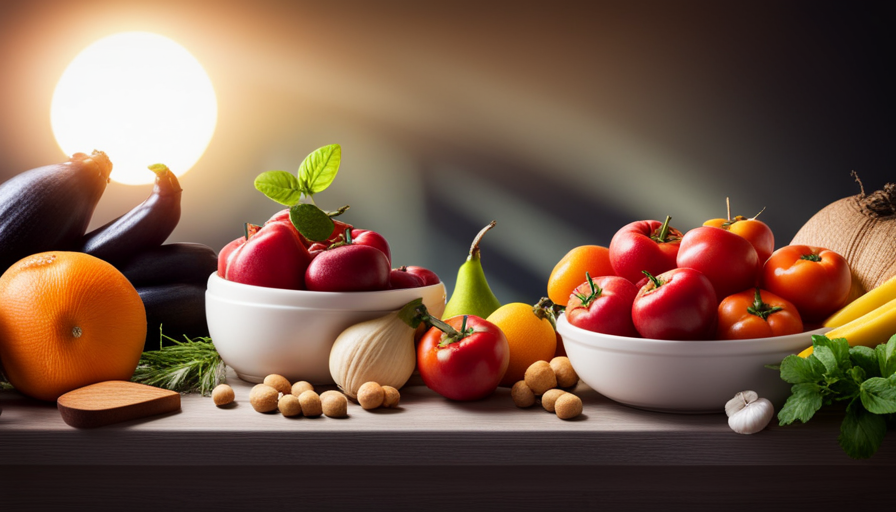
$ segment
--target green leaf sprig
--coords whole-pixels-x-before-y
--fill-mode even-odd
[[[225,365],[217,352],[211,339],[206,337],[201,337],[190,339],[184,336],[186,341],[182,342],[162,334],[160,329],[160,349],[156,351],[146,351],[142,354],[131,381],[184,393],[198,392],[204,396],[209,396],[214,388],[225,380]],[[170,340],[174,345],[162,347],[162,339]]]
[[[267,171],[257,176],[254,183],[255,188],[274,201],[286,206],[290,207],[290,219],[299,232],[309,240],[318,242],[326,240],[332,233],[335,226],[331,218],[343,212],[348,208],[343,208],[334,212],[325,212],[315,205],[313,196],[329,187],[336,177],[341,161],[341,145],[331,144],[311,152],[301,163],[296,175],[280,170]],[[304,198],[309,203],[301,203]]]
[[[778,414],[779,425],[788,425],[798,420],[804,423],[810,420],[821,407],[836,402],[847,402],[846,415],[841,425],[838,443],[851,458],[861,459],[871,457],[881,445],[888,428],[896,424],[896,335],[892,336],[887,343],[878,345],[874,349],[862,346],[850,347],[845,338],[830,339],[816,334],[813,338],[813,353],[805,358],[794,355],[787,356],[778,367],[782,379],[792,384],[791,394]]]

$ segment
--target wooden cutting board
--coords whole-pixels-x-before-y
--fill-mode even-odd
[[[63,419],[68,424],[77,428],[91,428],[181,410],[180,394],[176,392],[127,381],[108,381],[89,385],[69,392],[57,398],[57,406]]]

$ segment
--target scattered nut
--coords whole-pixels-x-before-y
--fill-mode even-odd
[[[358,403],[366,410],[376,409],[382,405],[385,397],[385,392],[380,384],[371,381],[362,384],[358,391],[357,395]]]
[[[382,386],[384,393],[384,398],[383,402],[382,407],[389,408],[394,408],[398,406],[400,399],[400,395],[399,391],[394,386]]]
[[[212,392],[212,399],[216,406],[223,406],[232,403],[236,395],[230,385],[224,384],[220,384],[214,388]]]
[[[524,378],[525,382],[535,395],[541,395],[548,390],[557,387],[557,380],[553,370],[548,362],[541,360],[534,363],[526,370]]]
[[[321,395],[322,413],[328,417],[335,418],[343,418],[347,417],[347,399],[344,394],[337,391],[327,391]]]
[[[542,399],[542,404],[543,408],[549,412],[555,412],[556,402],[559,397],[568,393],[561,389],[555,388],[547,391],[543,394]]]
[[[322,406],[320,396],[312,390],[302,392],[298,398],[301,405],[302,413],[307,417],[319,417],[322,413]]]
[[[572,419],[580,415],[583,410],[583,405],[581,399],[572,393],[565,392],[557,398],[554,404],[556,414],[560,419],[567,420]]]
[[[527,408],[535,404],[535,396],[534,394],[525,381],[522,380],[515,383],[511,389],[511,397],[516,406],[522,408]]]
[[[281,413],[285,417],[290,417],[302,415],[302,408],[298,398],[291,394],[283,394],[278,402],[278,407]]]
[[[558,356],[551,360],[550,365],[554,372],[557,380],[557,385],[561,388],[572,388],[578,383],[579,379],[568,358],[564,356]]]
[[[274,388],[265,384],[258,384],[250,391],[250,403],[256,411],[264,413],[274,411],[278,406],[279,392]]]
[[[285,394],[289,394],[291,391],[291,386],[288,380],[284,377],[280,375],[276,374],[270,374],[264,378],[263,383],[275,389],[279,392]]]
[[[292,385],[291,390],[291,394],[297,397],[301,395],[302,392],[309,390],[314,390],[313,385],[306,381],[298,381]]]

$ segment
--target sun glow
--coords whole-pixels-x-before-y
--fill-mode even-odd
[[[163,163],[179,176],[187,172],[203,154],[213,134],[217,118],[217,101],[210,79],[198,61],[178,43],[159,35],[143,32],[128,32],[110,36],[93,43],[76,56],[60,78],[53,96],[51,108],[51,125],[58,144],[68,156],[78,152],[90,153],[94,149],[104,151],[114,164],[111,179],[124,184],[142,184],[154,182],[155,174],[146,167],[156,163]]]

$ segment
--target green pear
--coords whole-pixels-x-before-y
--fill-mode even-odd
[[[445,319],[460,315],[474,315],[484,319],[502,305],[491,290],[489,286],[481,264],[479,245],[484,234],[495,226],[496,222],[492,221],[478,233],[472,244],[466,261],[460,266],[452,295],[441,317]]]

